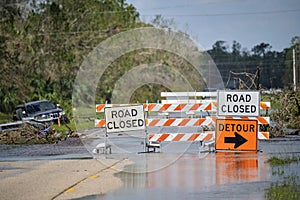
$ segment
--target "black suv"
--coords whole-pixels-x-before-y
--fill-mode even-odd
[[[56,105],[50,101],[46,100],[41,100],[37,101],[34,101],[19,105],[17,107],[13,117],[15,121],[16,120],[20,120],[24,121],[29,120],[34,120],[40,122],[49,122],[53,121],[57,122],[57,120],[63,117],[65,117],[64,114],[63,110],[57,105]]]

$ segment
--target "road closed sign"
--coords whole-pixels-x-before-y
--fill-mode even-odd
[[[106,132],[109,133],[140,130],[145,130],[145,123],[144,110],[143,105],[137,105],[133,106],[125,106],[115,107],[105,108],[104,113],[105,111],[105,118]]]
[[[229,90],[225,90],[223,91],[218,91],[218,105],[217,114],[220,116],[259,116],[260,112],[260,98],[259,91],[239,91]]]
[[[247,120],[225,119],[217,119],[216,124],[215,150],[227,150],[250,151],[257,151],[257,143],[258,137],[257,139],[258,129],[258,124],[257,120]]]

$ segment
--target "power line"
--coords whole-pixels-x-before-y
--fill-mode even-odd
[[[281,10],[266,11],[262,11],[244,12],[240,12],[232,13],[234,12],[228,13],[220,13],[202,14],[165,14],[162,16],[181,17],[210,17],[227,16],[234,16],[251,15],[268,15],[282,13],[287,13],[300,12],[300,8],[297,9]],[[144,14],[141,16],[152,16],[154,15]]]

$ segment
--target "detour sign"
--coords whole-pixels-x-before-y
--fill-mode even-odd
[[[225,119],[218,119],[216,125],[215,149],[218,150],[230,150],[253,151],[257,151],[257,142],[258,124],[257,120],[247,120]]]

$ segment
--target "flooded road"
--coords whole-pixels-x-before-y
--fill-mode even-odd
[[[281,167],[274,167],[269,164],[268,159],[273,156],[284,158],[296,157],[300,158],[300,136],[293,136],[291,137],[273,139],[259,142],[259,152],[233,152],[199,153],[199,144],[193,143],[188,146],[176,144],[177,148],[168,143],[167,147],[162,149],[162,153],[138,154],[132,154],[128,155],[135,163],[126,167],[123,171],[115,175],[124,182],[122,188],[101,197],[93,197],[96,199],[198,199],[265,199],[266,190],[274,183],[281,181],[283,177],[296,176],[299,185],[300,169],[300,163],[298,162]],[[284,172],[284,174],[279,175],[277,171]]]
[[[109,193],[98,195],[88,195],[78,199],[196,199],[265,199],[266,190],[273,184],[279,181],[283,181],[285,177],[291,176],[296,177],[297,184],[300,184],[300,162],[297,162],[277,167],[272,166],[267,160],[274,156],[282,158],[289,158],[293,157],[300,158],[300,136],[291,136],[284,138],[279,138],[263,141],[259,141],[259,152],[214,152],[208,153],[206,148],[202,147],[199,142],[171,143],[162,143],[161,153],[143,153],[144,148],[143,145],[143,132],[136,135],[121,134],[108,136],[107,141],[112,146],[112,154],[102,154],[96,155],[91,153],[97,144],[104,141],[103,130],[96,129],[91,131],[89,137],[78,139],[71,139],[58,144],[46,145],[11,146],[3,144],[0,148],[0,161],[44,160],[69,159],[89,159],[96,158],[103,166],[116,171],[115,176],[123,182],[122,187]],[[111,159],[122,160],[126,160],[127,165],[119,168],[117,165],[111,166]],[[23,167],[17,165],[20,169],[10,169],[4,168],[0,170],[5,171],[11,170],[10,176],[14,173],[18,173]],[[104,184],[111,180],[102,179]]]
[[[17,144],[5,145],[0,145],[0,162],[5,161],[22,161],[43,160],[66,159],[74,158],[85,159],[92,158],[92,156],[87,150],[83,144],[80,138],[68,138],[67,140],[61,141],[56,144],[44,144],[22,145]]]
[[[250,198],[263,199],[264,188],[268,187],[269,165],[265,162],[267,158],[262,155],[243,153],[217,153],[205,155],[205,158],[200,158],[196,155],[183,155],[174,163],[166,167],[156,171],[148,173],[135,174],[134,166],[128,166],[133,172],[131,173],[123,172],[116,175],[124,181],[124,187],[118,191],[107,195],[108,199],[115,199],[125,195],[129,192],[130,198],[137,199],[143,196],[151,198],[160,198],[164,197],[172,199],[187,199],[230,198],[245,199]],[[150,166],[153,159],[150,155],[149,162]],[[164,159],[161,155],[160,159]]]

